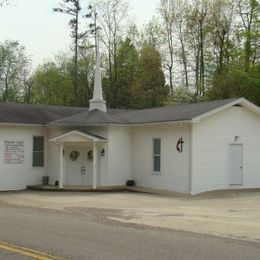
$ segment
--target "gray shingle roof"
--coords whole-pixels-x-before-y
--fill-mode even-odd
[[[133,111],[123,113],[121,116],[130,123],[132,124],[151,123],[160,122],[183,121],[189,120],[213,110],[217,108],[232,102],[239,98],[230,99],[213,101],[204,102],[189,104],[178,105],[166,107],[162,107]]]
[[[88,108],[63,107],[55,106],[31,105],[18,104],[4,103],[0,103],[0,123],[12,123],[35,124],[45,124],[59,126],[63,125],[74,126],[100,125],[117,124],[136,124],[161,122],[182,121],[190,120],[195,117],[199,116],[217,108],[237,100],[237,98],[230,99],[197,103],[191,104],[179,105],[168,107],[163,107],[139,110],[119,110],[111,109],[106,113],[97,110],[89,111]]]
[[[48,122],[60,119],[68,116],[77,114],[88,110],[88,108],[78,108],[59,106],[32,105],[24,104],[4,103],[0,103],[0,123],[10,123],[33,124],[44,124]]]
[[[119,116],[118,115],[125,113],[123,112],[111,110],[108,110],[106,113],[98,110],[94,110],[92,111],[82,112],[82,113],[75,115],[70,116],[66,118],[52,122],[49,123],[49,125],[74,125],[72,126],[78,125],[82,126],[87,125],[94,125],[115,124],[128,124],[128,121],[127,121]]]
[[[106,113],[96,110],[89,112],[84,112],[78,115],[73,116],[50,123],[50,125],[72,125],[76,126],[91,125],[118,124],[134,124],[153,123],[162,122],[183,121],[190,120],[195,117],[201,115],[238,99],[236,98],[230,99],[197,103],[191,104],[179,105],[168,107],[164,107],[154,108],[139,110],[122,111],[118,110],[116,111],[110,110]]]

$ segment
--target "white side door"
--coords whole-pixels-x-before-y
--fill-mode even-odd
[[[242,173],[243,169],[242,160],[242,145],[240,144],[230,144],[230,156],[229,183],[231,185],[241,185],[242,183]]]

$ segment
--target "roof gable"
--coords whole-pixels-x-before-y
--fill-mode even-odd
[[[91,141],[96,142],[105,141],[105,139],[96,135],[91,134],[87,132],[77,131],[79,130],[74,130],[72,131],[71,131],[53,138],[48,141],[53,142],[89,142]]]
[[[246,108],[253,112],[258,114],[259,116],[260,114],[260,108],[251,102],[244,98],[239,98],[224,105],[209,111],[209,112],[202,114],[193,118],[192,117],[192,122],[199,122],[200,120],[213,115],[226,109],[235,105],[241,105],[241,106]]]

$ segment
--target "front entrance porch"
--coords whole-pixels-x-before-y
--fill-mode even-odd
[[[51,139],[50,142],[53,142],[59,145],[59,165],[60,169],[59,174],[59,188],[63,190],[66,184],[66,187],[69,187],[77,186],[82,187],[92,187],[92,189],[96,189],[99,185],[100,173],[100,157],[103,150],[104,152],[103,146],[106,141],[104,138],[82,131],[74,130],[67,133]]]

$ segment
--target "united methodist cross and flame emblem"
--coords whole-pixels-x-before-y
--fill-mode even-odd
[[[180,153],[184,152],[183,151],[183,146],[184,142],[182,137],[178,139],[180,140],[177,141],[176,147],[176,150]]]

